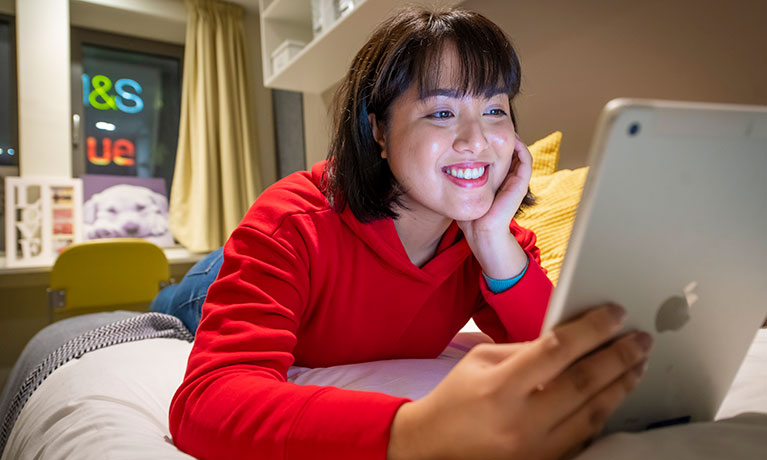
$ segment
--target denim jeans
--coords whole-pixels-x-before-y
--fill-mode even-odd
[[[179,318],[192,333],[195,334],[201,318],[201,309],[206,297],[208,289],[217,276],[223,260],[223,248],[219,248],[195,264],[186,274],[180,283],[171,285],[160,291],[152,302],[150,310],[175,316]]]

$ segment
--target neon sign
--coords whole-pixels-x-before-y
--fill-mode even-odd
[[[99,166],[106,166],[113,163],[119,166],[131,166],[135,165],[135,148],[133,143],[126,139],[118,139],[114,141],[109,138],[103,138],[101,152],[98,151],[97,140],[94,136],[86,138],[87,152],[87,156],[90,163]]]
[[[114,89],[117,95],[111,95],[110,92],[113,86],[111,79],[103,75],[96,75],[91,79],[88,74],[82,74],[83,94],[83,103],[86,107],[90,106],[99,110],[118,110],[125,113],[134,114],[139,112],[144,108],[144,103],[140,95],[143,90],[140,84],[135,80],[124,78],[117,80],[114,84]],[[133,92],[127,91],[131,88]]]

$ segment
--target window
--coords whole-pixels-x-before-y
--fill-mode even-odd
[[[5,222],[4,207],[5,201],[4,194],[5,186],[3,178],[7,176],[17,176],[19,160],[18,141],[16,66],[15,51],[15,30],[13,17],[0,14],[0,253],[5,251]]]
[[[17,125],[17,107],[16,74],[14,29],[11,17],[0,16],[0,100],[3,106],[0,110],[0,166],[18,166]]]
[[[170,189],[175,162],[179,125],[183,48],[179,46],[81,29],[72,28],[73,88],[73,172],[76,177],[85,174],[111,175],[164,179],[167,193]]]

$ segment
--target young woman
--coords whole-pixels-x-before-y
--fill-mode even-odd
[[[516,54],[502,31],[482,15],[459,9],[433,11],[410,8],[382,23],[356,56],[336,95],[335,130],[328,160],[284,179],[264,191],[227,242],[219,277],[210,287],[184,380],[171,403],[170,424],[176,446],[199,458],[363,459],[368,458],[555,458],[578,451],[600,428],[602,423],[638,380],[651,341],[647,334],[635,332],[611,341],[620,327],[622,310],[614,306],[599,306],[580,319],[537,338],[552,286],[540,266],[534,236],[511,219],[528,202],[532,157],[516,134],[511,102],[520,88],[520,69]],[[430,395],[417,401],[376,393],[286,383],[288,366],[322,367],[393,358],[435,358],[470,318],[498,344],[475,347]]]

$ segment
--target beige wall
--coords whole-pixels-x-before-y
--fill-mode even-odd
[[[621,0],[539,0],[535,1],[467,0],[464,6],[477,10],[496,22],[509,34],[520,54],[523,71],[523,91],[516,104],[523,140],[532,141],[558,129],[564,133],[560,166],[570,168],[584,165],[595,123],[602,106],[610,99],[621,96],[757,104],[767,105],[767,2],[763,0],[644,0],[640,2]]]
[[[185,37],[186,10],[183,1],[179,0],[70,0],[70,20],[73,25],[114,33],[179,44],[183,44]]]
[[[7,14],[13,14],[15,10],[15,4],[14,0],[0,0],[0,13]]]
[[[260,21],[258,15],[249,11],[245,18],[245,31],[248,48],[248,74],[252,83],[251,88],[251,106],[254,113],[257,130],[257,143],[261,170],[262,186],[265,188],[277,180],[277,174],[271,90],[264,87],[261,54],[261,42]]]
[[[70,102],[71,98],[69,28],[69,0],[23,0],[16,3],[16,52],[18,95],[19,167],[21,176],[71,177],[72,163],[70,154],[71,138],[70,119],[71,115]],[[50,78],[53,74],[59,78]]]
[[[522,93],[516,102],[520,133],[525,141],[532,142],[555,130],[564,132],[560,168],[575,168],[585,164],[597,117],[605,103],[614,97],[635,97],[740,103],[767,105],[767,0],[645,0],[641,2],[622,0],[547,0],[525,1],[499,0],[466,0],[462,6],[481,12],[500,25],[510,36],[520,55],[523,71]],[[327,149],[326,102],[312,95],[304,106],[308,165],[324,157]]]
[[[328,113],[328,109],[332,102],[332,98],[338,85],[334,85],[321,94],[312,94],[304,93],[303,98],[304,121],[306,154],[306,164],[308,169],[317,162],[326,158],[328,151],[328,145],[332,127],[332,120]]]

